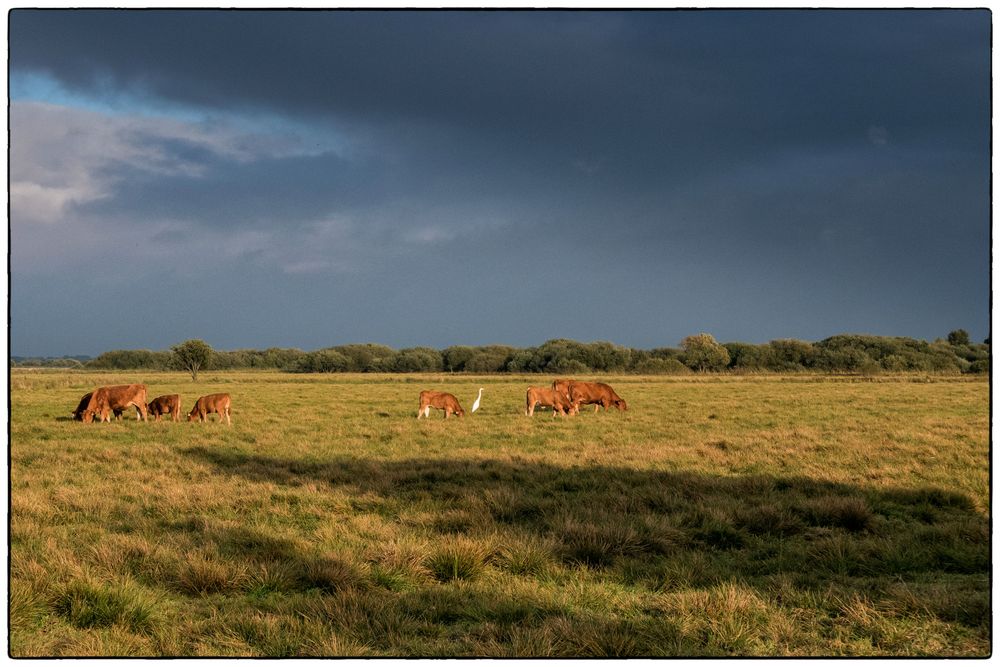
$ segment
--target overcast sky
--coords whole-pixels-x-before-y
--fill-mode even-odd
[[[676,345],[689,333],[709,332],[721,341],[818,340],[841,332],[933,338],[963,327],[978,341],[988,336],[990,273],[990,14],[986,10],[543,12],[335,12],[15,10],[9,14],[11,350],[14,355],[94,354],[113,349],[163,349],[189,338],[202,338],[218,349],[296,347],[308,350],[351,342],[377,342],[395,347],[501,343],[528,347],[558,336],[647,348]]]

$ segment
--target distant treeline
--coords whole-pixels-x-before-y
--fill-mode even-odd
[[[92,358],[83,354],[79,356],[43,357],[10,356],[10,367],[32,367],[37,368],[41,367],[58,368],[81,368]]]
[[[951,331],[947,338],[929,342],[910,338],[861,335],[836,335],[814,343],[795,339],[774,340],[763,344],[734,342],[719,344],[708,333],[687,337],[678,348],[635,349],[606,342],[583,343],[566,339],[550,340],[537,347],[520,348],[502,345],[474,346],[454,346],[439,350],[427,347],[396,349],[376,344],[348,344],[306,352],[297,349],[275,348],[260,350],[211,351],[205,370],[272,369],[295,372],[397,372],[541,373],[569,375],[596,372],[651,374],[686,374],[696,372],[817,372],[870,374],[892,372],[984,373],[989,372],[990,342],[972,343],[964,330]],[[179,368],[173,351],[115,350],[81,363],[85,369],[134,369],[166,370]]]

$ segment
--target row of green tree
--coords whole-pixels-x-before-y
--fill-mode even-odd
[[[566,339],[554,339],[536,347],[522,348],[500,345],[476,346],[454,346],[439,350],[423,346],[398,350],[379,344],[355,344],[335,346],[309,352],[286,348],[254,350],[216,351],[201,340],[189,340],[166,351],[130,350],[109,351],[83,364],[86,369],[186,369],[196,376],[199,369],[274,369],[296,372],[442,372],[575,374],[593,372],[656,374],[682,374],[696,372],[816,372],[869,374],[908,371],[955,373],[985,373],[989,371],[990,347],[988,338],[984,343],[972,343],[964,330],[955,330],[945,338],[930,342],[911,338],[862,335],[836,335],[817,342],[788,339],[774,340],[763,344],[719,343],[707,333],[686,337],[677,348],[636,349],[605,342],[583,343]]]

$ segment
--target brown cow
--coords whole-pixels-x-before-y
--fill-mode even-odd
[[[77,421],[82,421],[84,412],[91,399],[93,392],[89,392],[82,397],[77,407],[72,414],[73,419]],[[113,408],[113,412],[116,420],[120,419],[123,413],[123,409]]]
[[[595,404],[595,413],[601,406],[606,410],[613,405],[620,411],[627,410],[627,403],[618,396],[610,386],[604,383],[594,383],[573,381],[568,388],[573,412],[578,413],[580,405],[589,404]]]
[[[227,424],[231,424],[230,415],[231,400],[229,393],[217,393],[204,396],[198,398],[194,406],[188,415],[188,422],[194,421],[196,418],[200,421],[206,421],[208,416],[213,413],[219,414],[219,423],[221,424],[224,418]]]
[[[431,407],[443,410],[445,414],[445,419],[449,418],[452,413],[456,414],[460,417],[464,416],[464,411],[461,407],[457,399],[450,393],[426,390],[420,392],[419,399],[419,406],[417,418],[425,417],[429,418],[429,412]]]
[[[181,412],[180,403],[180,398],[178,394],[165,395],[155,398],[147,404],[147,412],[154,417],[155,421],[159,421],[161,415],[170,415],[173,422],[179,421]]]
[[[147,420],[146,401],[146,386],[142,384],[133,384],[101,387],[93,391],[89,400],[83,408],[81,418],[84,423],[89,423],[99,414],[101,422],[110,422],[111,413],[118,415],[128,407],[133,405],[137,412],[136,419]]]
[[[536,405],[548,407],[552,408],[553,418],[557,412],[565,416],[572,405],[567,395],[554,389],[546,388],[529,387],[526,393],[526,405],[525,414],[532,417]]]
[[[563,379],[557,379],[552,382],[552,388],[558,392],[562,393],[568,397],[569,395],[569,387],[575,380]]]
[[[552,389],[564,395],[569,401],[570,394],[569,387],[577,381],[569,379],[555,379],[552,384]],[[570,401],[570,407],[568,411],[569,414],[578,414],[578,406],[572,405],[572,401]]]

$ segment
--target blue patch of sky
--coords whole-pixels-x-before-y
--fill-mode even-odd
[[[56,79],[44,73],[11,71],[8,92],[11,102],[37,102],[120,117],[164,118],[188,124],[223,125],[235,132],[297,138],[301,147],[299,153],[309,155],[330,152],[344,154],[348,152],[350,143],[342,131],[331,125],[310,125],[278,115],[261,112],[234,112],[221,113],[173,103],[143,92],[114,89],[109,85],[98,85],[94,93],[68,89]]]

